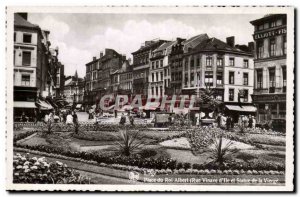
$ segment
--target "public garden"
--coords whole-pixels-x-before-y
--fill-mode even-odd
[[[136,120],[137,124],[131,125],[127,121],[125,125],[119,125],[117,121],[104,121],[98,125],[91,122],[80,122],[77,126],[60,123],[47,124],[43,123],[14,123],[14,183],[47,183],[106,184],[145,184],[144,177],[187,177],[191,176],[204,177],[266,177],[278,179],[280,183],[284,184],[285,174],[285,150],[286,144],[285,133],[258,128],[241,128],[237,126],[228,131],[214,125],[208,126],[196,126],[177,124],[164,128],[156,128],[153,123]],[[132,182],[128,177],[131,172],[138,172],[140,176],[137,181]]]

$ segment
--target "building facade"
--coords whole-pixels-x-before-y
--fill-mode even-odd
[[[287,30],[286,23],[287,19],[286,15],[280,14],[275,14],[271,15],[267,15],[262,18],[250,22],[255,28],[253,36],[255,42],[254,79],[254,92],[252,96],[253,102],[257,107],[257,119],[259,123],[264,123],[273,120],[285,120],[286,114],[286,71],[287,67],[286,60],[287,41],[286,34]]]
[[[100,58],[93,57],[92,61],[86,64],[86,91],[84,100],[86,104],[90,106],[95,104],[99,102],[102,96],[106,94],[113,94],[112,75],[112,74],[116,74],[126,59],[126,56],[119,54],[115,50],[111,49],[105,49],[105,55],[100,51]]]
[[[176,43],[175,41],[172,41],[164,43],[152,52],[150,59],[149,76],[149,80],[148,78],[149,84],[148,95],[161,97],[161,96],[165,95],[165,89],[169,87],[171,79],[170,80],[169,63],[169,55],[171,51],[171,47]]]
[[[139,94],[146,96],[148,94],[149,84],[149,70],[150,64],[149,66],[152,51],[153,51],[166,41],[162,40],[154,40],[152,41],[146,41],[144,45],[138,50],[132,53],[133,57],[133,93],[134,95]]]
[[[224,103],[227,111],[233,111],[237,114],[246,113],[255,113],[255,108],[251,104],[252,101],[250,96],[253,92],[253,70],[254,66],[253,59],[253,54],[251,48],[253,44],[249,44],[250,47],[246,46],[241,47],[235,45],[234,37],[228,37],[226,43],[216,38],[207,38],[204,39],[195,47],[188,52],[184,54],[183,60],[182,93],[185,94],[197,94],[197,91],[207,89],[211,90],[214,98]]]
[[[51,80],[51,76],[49,72],[51,65],[48,60],[53,57],[52,56],[49,50],[50,44],[48,37],[49,31],[44,31],[40,29],[40,27],[31,23],[27,19],[27,13],[16,13],[14,16],[14,54],[13,58],[14,68],[14,116],[16,121],[18,121],[18,117],[23,113],[29,117],[29,121],[33,121],[35,110],[40,108],[38,100],[40,98],[49,96],[49,91]]]
[[[64,95],[65,101],[66,101],[71,105],[75,106],[78,104],[83,104],[84,102],[85,83],[84,79],[80,78],[75,74],[75,76],[70,76],[66,78],[65,82],[64,91]]]

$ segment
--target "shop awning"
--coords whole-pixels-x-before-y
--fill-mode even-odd
[[[21,101],[14,101],[14,108],[37,108],[35,104],[35,102],[31,102]]]
[[[40,107],[41,110],[52,110],[53,108],[50,104],[45,101],[39,100],[37,103]]]
[[[230,105],[226,105],[226,108],[229,110],[233,111],[248,112],[256,112],[257,108],[253,106],[246,106]]]

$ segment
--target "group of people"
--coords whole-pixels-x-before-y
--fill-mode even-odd
[[[219,114],[217,117],[217,121],[218,127],[228,130],[229,130],[234,127],[234,119],[230,116],[226,116],[223,114]],[[254,116],[249,115],[249,116],[244,115],[240,115],[238,119],[238,125],[243,127],[246,128],[254,128],[256,124],[256,120],[255,120]]]
[[[46,123],[50,122],[48,121],[55,122],[63,122],[67,124],[77,124],[78,122],[78,117],[75,111],[59,111],[55,112],[51,111],[50,112],[45,114],[44,121]]]
[[[126,115],[125,117],[124,113],[122,113],[119,124],[121,125],[125,125],[126,121]],[[128,117],[129,121],[132,126],[134,125],[134,117],[129,113],[128,112]]]

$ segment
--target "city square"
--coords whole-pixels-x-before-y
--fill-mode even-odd
[[[85,63],[76,67],[65,61],[63,47],[53,44],[50,38],[52,29],[46,30],[34,22],[40,21],[38,13],[14,13],[14,38],[13,137],[13,183],[68,184],[158,184],[250,185],[284,186],[286,182],[286,143],[287,86],[287,29],[287,14],[264,14],[242,17],[248,36],[215,34],[210,31],[185,36],[174,32],[170,38],[154,38],[136,41],[142,44],[130,51],[121,50],[121,39],[113,48],[109,45],[98,49],[89,57],[70,57]],[[150,21],[157,17],[168,16],[139,16]],[[134,18],[121,15],[132,25]],[[219,17],[204,16],[213,21],[218,21]],[[58,15],[57,17],[67,18],[74,15]],[[241,37],[246,38],[247,43],[241,43]]]

